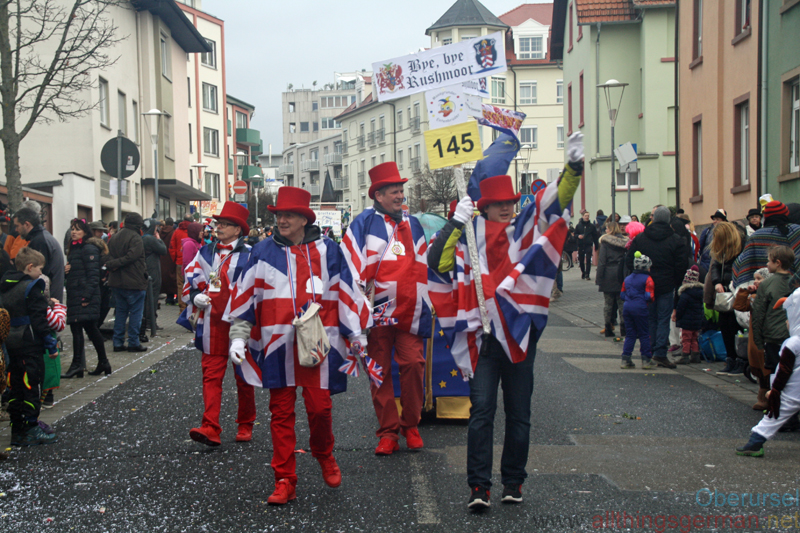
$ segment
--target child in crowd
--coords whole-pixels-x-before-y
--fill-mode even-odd
[[[654,301],[654,283],[648,273],[653,261],[648,257],[637,250],[634,261],[634,272],[625,278],[622,287],[620,296],[624,303],[623,310],[623,320],[626,326],[626,335],[623,347],[621,369],[631,369],[636,367],[632,360],[632,353],[637,337],[640,343],[640,351],[642,359],[642,369],[649,369],[656,365],[651,361],[652,353],[649,333],[648,312],[648,304]]]
[[[759,389],[757,401],[752,407],[753,410],[762,411],[767,408],[766,394],[770,387],[769,379],[770,371],[764,369],[764,347],[756,345],[753,338],[752,318],[751,314],[752,304],[755,299],[757,290],[760,284],[772,275],[767,268],[763,267],[755,272],[753,284],[747,286],[743,286],[738,289],[734,302],[734,311],[746,313],[748,324],[748,339],[747,352],[751,375],[759,380]]]
[[[683,282],[678,291],[679,298],[676,308],[676,326],[681,329],[682,356],[676,360],[675,364],[701,363],[698,339],[704,314],[703,305],[703,284],[699,282],[699,269],[698,265],[692,265],[686,272]]]
[[[780,298],[788,296],[791,292],[789,281],[792,274],[791,269],[795,259],[794,253],[791,248],[784,246],[774,246],[769,249],[767,268],[773,275],[758,286],[756,297],[752,304],[751,312],[753,341],[758,348],[764,347],[765,355],[764,367],[767,371],[774,372],[780,357],[780,346],[789,335],[786,323],[786,314],[783,309],[774,305]]]
[[[766,413],[760,422],[752,428],[749,441],[743,446],[736,449],[737,455],[760,457],[764,455],[763,444],[774,436],[784,423],[800,411],[800,371],[798,367],[800,352],[800,289],[793,292],[788,298],[783,298],[774,305],[787,315],[788,328],[791,336],[785,340],[780,348],[778,366],[773,376],[770,390],[767,394],[767,406]],[[760,293],[761,289],[769,280],[761,284],[756,301],[761,297]]]
[[[52,408],[54,404],[54,390],[60,387],[61,369],[61,361],[58,351],[54,353],[47,351],[44,358],[45,371],[42,392],[42,408]],[[47,318],[48,324],[51,329],[51,335],[58,341],[57,334],[65,330],[66,322],[66,306],[54,298],[50,298],[50,279],[45,275],[40,276],[45,282],[45,297],[48,301],[47,314]],[[40,421],[39,424],[46,432],[50,432],[49,426]]]
[[[51,334],[51,329],[47,321],[48,302],[44,294],[44,281],[40,279],[45,261],[43,254],[24,246],[15,257],[16,272],[7,272],[0,283],[3,305],[10,315],[11,327],[6,343],[9,354],[9,382],[11,389],[9,408],[12,430],[11,445],[28,446],[56,442],[56,434],[46,434],[38,424],[44,375],[44,362],[43,355],[47,349],[50,353],[57,353],[57,341]]]

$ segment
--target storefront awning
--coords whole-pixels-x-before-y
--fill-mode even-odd
[[[177,199],[189,201],[208,201],[213,200],[211,196],[196,189],[184,182],[174,179],[159,179],[159,193],[160,195],[165,193],[176,196]],[[141,180],[143,187],[154,187],[154,178],[145,178]]]

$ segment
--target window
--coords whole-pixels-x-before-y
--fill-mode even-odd
[[[520,98],[519,105],[533,105],[537,104],[537,82],[520,82]]]
[[[204,153],[210,155],[219,156],[219,131],[211,128],[204,127]]]
[[[342,127],[340,123],[336,122],[333,118],[322,118],[320,122],[322,130],[331,129],[338,129]]]
[[[109,115],[110,115],[108,98],[109,90],[108,82],[100,77],[99,80],[99,97],[100,119],[101,125],[109,126]]]
[[[309,132],[309,123],[307,122],[301,122],[300,125],[300,132]]]
[[[371,159],[371,167],[369,168],[374,168],[377,164],[377,158],[376,156],[372,156]]]
[[[452,44],[452,38],[444,38],[442,41],[443,46],[446,46]]]
[[[163,34],[161,34],[161,70],[163,76],[169,79],[171,78],[170,49],[169,51],[168,38]]]
[[[319,123],[315,121],[315,122],[310,123],[312,124],[312,131],[315,132],[319,131]]]
[[[188,107],[191,108],[192,104],[191,105],[192,97],[191,99],[192,94],[191,79],[190,77],[187,77],[187,99]]]
[[[345,96],[328,96],[320,98],[320,108],[339,108],[348,106],[348,98],[345,94]],[[352,103],[355,97],[353,95],[351,102]]]
[[[628,180],[630,180],[630,188],[641,188],[640,177],[640,169],[634,172],[625,172],[618,169],[616,173],[617,178],[616,185],[619,188],[628,188]]]
[[[127,129],[126,96],[123,92],[118,92],[118,116],[119,125],[118,129],[125,135],[127,136]]]
[[[373,117],[370,121],[370,133],[374,133],[376,130],[376,119],[374,118]]]
[[[398,109],[397,114],[397,129],[399,130],[403,128],[403,111]]]
[[[172,140],[172,116],[163,116],[163,133],[164,155],[169,158],[173,159]]]
[[[318,161],[319,159],[319,153],[318,149],[313,149],[315,150],[310,150],[310,159],[313,161]]]
[[[110,182],[112,178],[106,173],[101,171],[101,196],[107,198],[112,198],[110,191]]]
[[[139,140],[139,119],[138,104],[136,101],[132,101],[132,115],[133,119],[132,126],[132,135],[131,139],[137,144]]]
[[[404,151],[400,150],[397,153],[397,165],[399,170],[403,170],[403,152]]]
[[[505,104],[505,78],[493,77],[491,79],[491,103],[496,104]]]
[[[193,138],[192,126],[190,123],[188,126],[189,130],[189,134],[188,138],[189,142],[189,152],[193,154],[193,149],[192,136]]]
[[[751,4],[751,0],[736,0],[736,26],[734,34],[735,36],[740,34],[750,28],[751,20],[750,22]]]
[[[201,55],[201,64],[215,69],[217,65],[216,60],[216,44],[214,41],[206,39],[207,44],[212,48],[211,52],[203,53]]]
[[[289,132],[292,133],[296,133],[296,124],[294,123],[289,123]]]
[[[572,50],[573,46],[573,28],[574,24],[573,7],[573,3],[570,3],[569,8],[569,47],[568,52]]]
[[[531,127],[524,127],[520,129],[520,142],[524,145],[526,144],[530,146],[531,149],[538,149],[538,126],[533,126]]]
[[[557,149],[564,149],[564,126],[562,125],[558,125],[557,127],[556,138],[556,145]]]
[[[204,110],[216,113],[218,109],[217,87],[213,85],[204,82],[202,85],[203,89],[203,106]]]
[[[236,118],[236,127],[239,128],[243,128],[243,129],[248,127],[248,123],[247,120],[248,118],[246,114],[238,111],[237,110],[235,114]]]
[[[313,101],[315,102],[312,102],[312,111],[318,111],[319,105],[317,101]]]
[[[583,127],[584,125],[584,77],[582,71],[579,76],[579,99],[580,97],[579,106],[579,117],[580,119],[578,127]]]
[[[702,44],[702,26],[703,4],[703,0],[694,0],[694,10],[693,17],[694,15],[693,28],[693,59],[698,59],[703,55]]]
[[[702,195],[702,140],[702,125],[701,118],[699,118],[694,120],[693,131],[693,191],[695,197]]]
[[[419,102],[415,102],[414,105],[414,117],[419,118],[420,116],[420,106]]]
[[[534,37],[521,37],[519,40],[519,50],[517,54],[517,59],[540,59],[544,58],[543,45],[543,36],[536,36]]]
[[[563,104],[563,80],[557,80],[556,85],[556,103],[559,104]]]
[[[381,153],[380,156],[380,162],[381,164],[385,162],[385,153]]]
[[[135,205],[139,206],[140,198],[140,184],[136,182],[135,187]]]
[[[295,103],[293,102],[289,102],[289,113],[295,113]]]
[[[749,184],[750,156],[749,105],[749,101],[746,100],[735,106],[734,118],[736,131],[734,138],[734,186],[740,186]]]
[[[567,93],[568,99],[567,103],[568,111],[567,109],[568,118],[568,122],[567,126],[568,130],[568,134],[572,134],[572,126],[573,122],[572,115],[572,85],[573,84],[569,83]]]
[[[219,174],[206,172],[204,177],[205,177],[204,191],[211,196],[216,199],[220,199],[219,191],[220,179]]]
[[[171,216],[170,203],[170,198],[159,195],[159,206],[158,211],[160,216],[167,217]]]
[[[791,87],[791,99],[790,131],[789,172],[796,172],[800,171],[800,80],[796,80]]]

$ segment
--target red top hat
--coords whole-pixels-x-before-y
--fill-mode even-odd
[[[448,220],[452,219],[455,213],[456,207],[459,201],[460,200],[454,200],[450,203],[448,217],[447,215]]]
[[[309,207],[311,196],[309,192],[303,189],[289,186],[285,186],[278,189],[277,201],[275,206],[268,206],[269,211],[276,213],[280,211],[292,212],[303,216],[308,220],[308,224],[312,224],[316,220],[316,215]]]
[[[481,197],[476,204],[479,211],[483,212],[486,206],[493,203],[511,201],[518,201],[521,197],[521,193],[514,194],[511,176],[506,175],[501,175],[484,179],[480,183]]]
[[[371,186],[368,193],[370,199],[374,199],[375,192],[380,189],[389,185],[398,184],[403,184],[409,180],[401,178],[396,162],[390,161],[378,165],[369,170],[369,174],[371,182]]]
[[[242,235],[245,236],[249,233],[249,226],[247,222],[249,215],[249,210],[240,204],[235,202],[228,201],[224,203],[223,208],[219,215],[213,215],[214,220],[225,220],[233,223],[242,228]]]

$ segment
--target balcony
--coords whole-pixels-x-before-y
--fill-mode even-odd
[[[263,154],[263,140],[259,138],[259,144],[256,146],[252,147],[250,152],[252,157],[254,158],[259,155]]]
[[[410,161],[410,169],[415,173],[419,173],[421,170],[421,165],[420,157],[415,157],[417,158],[411,158]]]
[[[234,174],[234,163],[233,159],[229,159],[228,162],[228,173],[232,175]]]
[[[319,161],[311,159],[312,160],[305,160],[301,162],[301,172],[310,171],[319,171]]]
[[[365,136],[362,135],[357,137],[357,142],[358,148],[361,152],[362,151],[366,149],[365,140]]]
[[[420,117],[416,116],[417,117],[411,117],[409,123],[410,128],[413,132],[418,133],[420,130]]]
[[[294,173],[294,165],[292,164],[285,164],[279,166],[279,173],[282,175],[293,175]]]
[[[324,165],[327,166],[342,165],[342,154],[338,153],[333,153],[331,154],[324,154]]]
[[[358,172],[358,181],[359,187],[364,187],[366,184],[366,172],[362,171]]]
[[[241,173],[241,180],[248,180],[252,178],[252,176],[261,175],[261,168],[257,166],[251,165],[247,165],[243,166],[239,166],[238,168]]]
[[[236,128],[236,142],[240,144],[244,144],[252,147],[256,147],[261,145],[260,131],[256,130],[247,128]]]
[[[319,184],[311,184],[309,187],[309,191],[312,197],[313,196],[320,196],[320,190],[321,188]]]
[[[385,143],[385,128],[381,128],[376,131],[376,134],[377,142],[381,144]]]
[[[335,178],[333,184],[335,190],[349,190],[349,176],[342,175],[340,178]]]
[[[374,147],[377,146],[377,139],[376,132],[372,131],[368,133],[368,143],[370,147]]]

